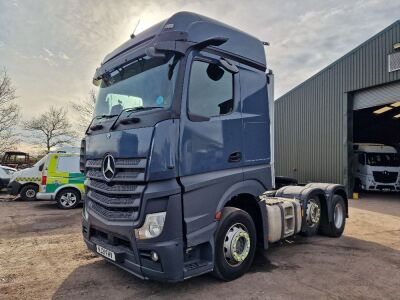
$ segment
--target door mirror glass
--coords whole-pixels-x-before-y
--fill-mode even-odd
[[[39,171],[43,171],[44,164],[41,164],[38,169]]]

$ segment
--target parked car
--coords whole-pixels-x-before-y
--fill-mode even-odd
[[[6,188],[9,182],[12,175],[16,170],[16,169],[1,165],[0,168],[0,191],[4,191]]]
[[[70,209],[75,207],[80,203],[83,198],[84,192],[84,183],[85,177],[80,171],[79,158],[79,154],[55,153],[49,153],[42,168],[41,181],[39,187],[39,191],[36,195],[37,199],[46,200],[55,200],[59,208],[66,209]]]

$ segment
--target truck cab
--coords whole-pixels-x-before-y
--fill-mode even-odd
[[[355,186],[357,190],[374,191],[400,191],[400,159],[399,155],[394,147],[381,144],[355,144],[354,147],[354,164],[353,162],[354,170]]]
[[[302,229],[305,234],[316,234],[322,226],[331,236],[340,236],[344,228],[344,221],[347,214],[347,199],[343,187],[336,185],[321,185],[317,187],[291,187],[280,192],[280,200],[272,199],[263,192],[273,190],[273,103],[272,90],[273,74],[267,68],[263,43],[255,37],[214,20],[190,12],[180,12],[135,36],[107,56],[95,73],[93,81],[99,88],[94,115],[81,146],[81,169],[86,175],[86,190],[82,224],[83,236],[88,248],[120,267],[141,278],[168,281],[179,281],[213,271],[216,276],[224,280],[232,280],[246,272],[251,265],[257,246],[268,248],[269,238],[267,217],[272,211],[269,206],[282,206],[282,214],[277,210],[276,220],[285,215],[283,202],[287,207],[287,218],[291,223],[291,233]],[[293,209],[304,209],[304,222]],[[294,198],[303,199],[298,206],[291,203]],[[280,232],[279,238],[286,237],[282,228]],[[340,214],[335,215],[335,206]]]

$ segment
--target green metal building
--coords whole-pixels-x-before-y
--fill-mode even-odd
[[[276,175],[283,175],[293,177],[304,183],[312,181],[338,183],[345,184],[350,192],[353,186],[352,169],[352,159],[353,143],[380,143],[392,145],[400,145],[400,20],[391,25],[275,101],[275,145]],[[383,106],[390,106],[386,112],[378,114],[373,112]]]

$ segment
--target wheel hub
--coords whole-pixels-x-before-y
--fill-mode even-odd
[[[314,225],[318,223],[320,219],[320,215],[321,211],[319,206],[314,199],[310,199],[307,205],[307,215],[306,213],[307,219],[307,223],[310,225]]]
[[[338,203],[335,205],[334,214],[334,223],[336,228],[341,228],[343,222],[344,216],[344,214],[342,206]]]
[[[33,198],[34,197],[36,193],[35,194],[35,190],[31,189],[28,189],[26,192],[26,196],[30,198]]]
[[[225,236],[223,248],[224,252],[225,260],[232,266],[236,266],[241,264],[247,257],[250,251],[250,237],[247,231],[247,228],[242,224],[235,224],[228,230]]]

